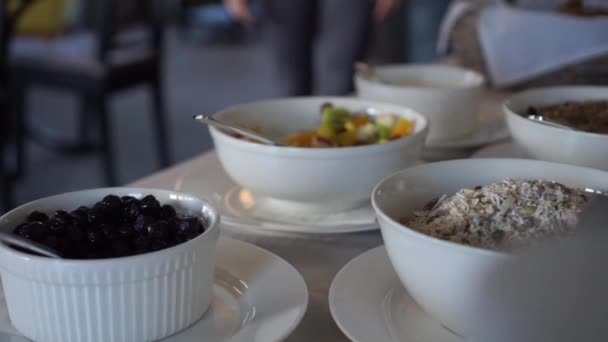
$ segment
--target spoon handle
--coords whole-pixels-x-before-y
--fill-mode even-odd
[[[196,120],[222,129],[226,129],[242,135],[248,138],[261,142],[265,144],[277,146],[282,146],[283,144],[268,138],[262,136],[250,130],[236,125],[232,123],[229,123],[213,117],[204,115],[197,115],[193,118]]]
[[[38,243],[21,237],[16,235],[3,232],[0,232],[0,240],[10,245],[22,248],[37,254],[52,258],[62,258],[59,254],[50,248]]]
[[[574,130],[574,128],[560,123],[558,123],[552,120],[548,120],[544,117],[539,115],[528,115],[527,118],[536,122],[538,122],[549,126],[570,130]]]
[[[379,81],[379,80],[375,73],[370,65],[364,62],[355,62],[354,64],[354,68],[357,73],[358,73],[364,78],[370,81]]]

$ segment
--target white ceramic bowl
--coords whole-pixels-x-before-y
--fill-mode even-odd
[[[428,117],[431,125],[427,140],[429,142],[442,141],[464,137],[473,133],[477,127],[479,103],[484,77],[480,74],[474,71],[461,68],[441,65],[424,65],[409,64],[405,65],[393,65],[379,66],[374,68],[378,81],[369,80],[355,74],[355,84],[357,95],[362,98],[388,102],[403,105],[413,109]],[[435,85],[435,87],[427,87],[417,86],[422,84]],[[409,86],[403,85],[408,83],[413,85]]]
[[[444,194],[452,194],[463,188],[470,188],[509,178],[522,179],[543,179],[557,181],[571,187],[600,189],[605,190],[608,186],[608,173],[594,169],[534,160],[504,159],[467,159],[433,163],[417,166],[397,173],[385,179],[373,190],[372,201],[380,225],[383,238],[390,260],[400,279],[412,296],[422,308],[448,328],[464,336],[484,321],[475,320],[484,315],[476,310],[484,279],[489,276],[495,267],[507,258],[509,254],[449,242],[425,235],[400,224],[397,220],[412,218],[412,210],[419,210],[430,200]]]
[[[19,207],[0,217],[0,230],[9,231],[22,222],[31,211],[51,212],[61,209],[73,210],[82,205],[92,205],[108,194],[127,195],[142,197],[151,193],[163,204],[171,204],[180,212],[205,218],[210,223],[206,231],[192,240],[163,250],[134,256],[96,260],[52,259],[26,254],[0,243],[0,271],[10,319],[17,330],[31,340],[48,342],[87,341],[105,342],[110,341],[147,341],[160,339],[184,329],[200,318],[209,306],[212,296],[216,242],[219,234],[219,217],[217,211],[206,202],[185,194],[169,191],[132,188],[106,188],[68,193],[38,200]]]
[[[608,171],[608,134],[601,134],[557,128],[538,123],[521,116],[526,114],[527,108],[531,106],[535,107],[563,103],[567,101],[608,100],[608,87],[586,86],[568,86],[564,87],[551,87],[528,90],[516,94],[506,99],[503,106],[508,126],[514,140],[522,149],[526,153],[537,159],[559,162],[600,169]]]
[[[288,204],[289,210],[308,209],[331,211],[350,208],[369,200],[369,195],[376,183],[389,174],[412,165],[419,159],[427,131],[427,120],[421,115],[405,107],[352,98],[310,97],[262,101],[236,106],[217,113],[216,117],[248,127],[257,126],[266,134],[273,137],[279,137],[316,127],[320,122],[320,106],[328,101],[335,105],[353,110],[362,110],[371,108],[379,113],[389,113],[407,118],[415,122],[414,134],[383,144],[335,148],[313,148],[279,147],[259,144],[239,139],[215,128],[210,129],[220,161],[229,176],[237,183],[255,193],[276,199],[277,204]]]

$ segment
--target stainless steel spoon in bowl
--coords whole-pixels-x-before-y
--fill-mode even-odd
[[[527,116],[528,119],[543,124],[554,127],[559,128],[570,130],[576,130],[574,127],[568,126],[546,118],[541,115],[534,115],[532,114]]]
[[[376,74],[372,66],[364,62],[355,62],[354,65],[354,70],[360,75],[364,78],[370,81],[378,82],[382,82]]]
[[[287,146],[282,143],[252,131],[252,130],[242,127],[233,123],[227,122],[210,116],[202,115],[195,115],[194,119],[202,123],[214,126],[221,129],[226,129],[262,143],[264,144],[276,146]]]
[[[62,258],[60,254],[56,251],[46,246],[25,238],[21,237],[17,235],[3,232],[0,232],[0,240],[8,245],[9,245],[21,248],[31,252],[34,254],[40,255],[52,258]]]

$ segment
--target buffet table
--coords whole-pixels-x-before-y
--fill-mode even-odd
[[[364,252],[382,244],[382,238],[379,230],[358,233],[338,234],[302,234],[260,230],[241,226],[237,227],[224,224],[222,228],[222,235],[252,243],[278,255],[293,265],[302,275],[308,288],[309,296],[308,308],[301,323],[286,340],[291,342],[326,341],[350,341],[340,330],[332,318],[328,303],[328,294],[331,282],[336,274],[347,262]],[[130,184],[134,186],[175,190],[190,192],[187,186],[181,186],[183,178],[204,177],[206,170],[214,170],[219,167],[216,152],[212,150],[199,156]],[[485,91],[480,106],[480,123],[502,119],[500,103],[506,94],[492,91]],[[470,148],[460,151],[466,154],[457,158],[469,157],[476,149]]]
[[[289,234],[276,232],[269,233],[226,226],[222,226],[222,235],[252,243],[268,250],[278,255],[293,265],[302,275],[306,282],[309,293],[309,302],[307,311],[301,323],[286,340],[292,342],[319,341],[348,341],[333,321],[328,305],[327,297],[331,282],[336,273],[350,260],[365,251],[382,244],[382,240],[379,230],[362,233],[318,235]],[[130,185],[135,186],[166,189],[174,189],[181,178],[199,170],[204,170],[209,164],[218,162],[214,151],[210,151],[200,156],[140,180]],[[188,192],[188,188],[181,191]]]
[[[328,303],[328,294],[331,283],[337,272],[348,262],[355,257],[372,248],[382,244],[382,238],[379,230],[359,233],[337,234],[308,234],[286,233],[275,231],[267,231],[222,225],[222,235],[255,244],[276,254],[292,264],[302,275],[306,282],[309,293],[309,302],[307,311],[301,323],[286,340],[291,342],[318,341],[348,341],[347,337],[341,332],[332,318]],[[189,192],[188,187],[181,184],[184,177],[191,177],[204,174],[206,169],[217,167],[218,160],[215,151],[211,150],[199,156],[137,181],[130,185],[134,186],[165,189],[175,189],[185,192]]]
[[[328,303],[328,294],[331,283],[337,272],[348,262],[362,253],[382,244],[382,238],[379,230],[358,233],[336,234],[307,234],[287,233],[243,227],[222,225],[222,235],[255,244],[281,257],[293,265],[304,277],[309,293],[309,302],[307,310],[301,323],[286,340],[290,342],[327,341],[349,341],[347,337],[342,333],[332,318]],[[188,185],[182,184],[183,178],[207,177],[205,170],[216,169],[219,163],[215,151],[211,150],[197,157],[130,184],[134,186],[177,190],[196,195],[196,191],[189,190]],[[504,98],[506,94],[487,90],[483,94],[480,109],[480,123],[498,120],[502,120],[502,112],[499,104]],[[465,155],[452,157],[467,158],[479,147],[460,150]],[[213,180],[208,180],[207,184],[212,184]]]

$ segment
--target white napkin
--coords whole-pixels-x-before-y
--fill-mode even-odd
[[[498,87],[506,87],[528,80],[532,78],[584,60],[608,54],[608,18],[603,17],[593,18],[581,18],[548,12],[523,10],[504,6],[490,6],[483,9],[478,22],[478,31],[480,43],[493,84]]]

